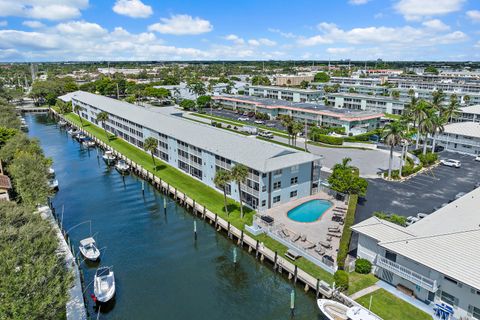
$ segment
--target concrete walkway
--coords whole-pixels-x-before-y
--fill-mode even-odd
[[[370,294],[380,289],[380,287],[376,284],[361,290],[351,295],[350,294],[350,298],[353,300],[357,300],[359,298],[368,294]]]

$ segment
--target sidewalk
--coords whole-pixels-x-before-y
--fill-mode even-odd
[[[380,287],[376,284],[361,290],[351,295],[350,297],[352,300],[356,300],[359,298],[368,294],[370,294],[380,289]]]

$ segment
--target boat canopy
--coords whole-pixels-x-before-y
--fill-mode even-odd
[[[95,244],[95,240],[91,237],[87,237],[89,238],[86,238],[80,241],[80,243],[82,246],[86,246],[90,244]]]
[[[364,308],[355,306],[348,309],[346,315],[347,315],[349,319],[354,320],[382,320],[382,319],[371,312]]]
[[[110,268],[108,267],[101,267],[96,270],[96,275],[97,277],[101,277],[108,276],[110,273]]]

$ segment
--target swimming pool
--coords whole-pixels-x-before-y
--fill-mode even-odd
[[[333,205],[329,200],[314,199],[304,203],[288,211],[287,216],[291,219],[298,222],[313,222],[319,219],[323,214],[327,210]]]

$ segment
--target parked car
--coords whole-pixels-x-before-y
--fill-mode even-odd
[[[262,120],[255,120],[254,123],[257,124],[263,124],[266,123]]]
[[[461,166],[461,162],[459,160],[451,159],[443,159],[439,162],[443,165],[451,167],[460,168]]]
[[[480,161],[480,155],[476,157],[475,160],[476,161]]]
[[[240,117],[236,120],[241,121],[247,121],[250,119],[247,117],[241,116],[243,117]]]
[[[259,134],[259,136],[269,139],[273,139],[274,137],[274,135],[269,131],[260,131]]]
[[[437,145],[436,147],[435,145],[434,152],[440,152],[444,151],[444,147],[439,145]]]
[[[418,219],[422,219],[428,216],[430,214],[424,213],[417,213],[417,217]]]
[[[420,219],[418,217],[410,216],[408,217],[407,217],[406,221],[406,225],[409,226],[419,221]]]

